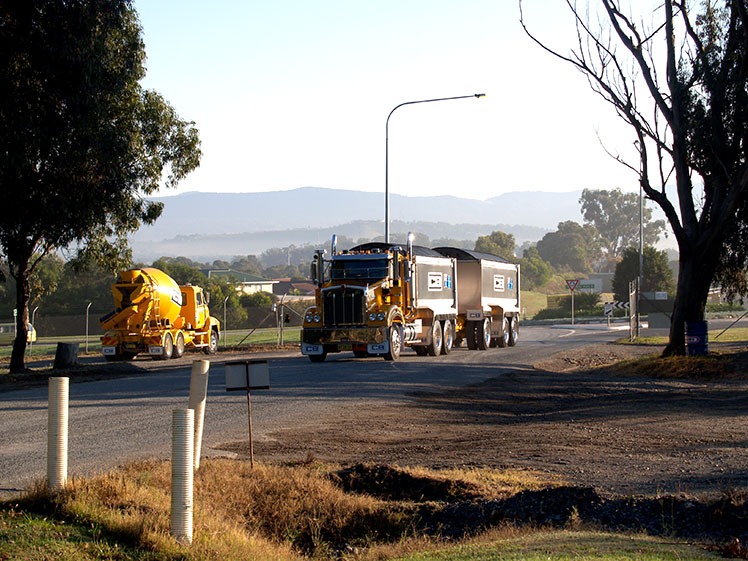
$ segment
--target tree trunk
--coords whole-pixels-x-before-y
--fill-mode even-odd
[[[22,265],[18,265],[18,269],[13,276],[16,281],[16,307],[17,311],[16,324],[16,337],[14,341],[9,369],[10,373],[19,373],[25,371],[25,352],[27,344],[28,330],[28,306],[30,295],[30,274],[28,270],[28,261]]]
[[[664,351],[662,356],[684,355],[686,350],[685,339],[685,326],[687,322],[704,321],[706,304],[711,283],[717,264],[718,249],[714,249],[708,256],[697,254],[691,251],[681,252],[679,264],[679,276],[670,329],[670,340]]]

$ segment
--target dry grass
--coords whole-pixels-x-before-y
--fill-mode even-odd
[[[365,494],[344,491],[336,482],[340,467],[309,462],[296,465],[278,466],[257,464],[252,469],[247,462],[224,459],[211,459],[202,462],[195,478],[194,538],[191,546],[178,545],[170,535],[170,463],[156,461],[133,463],[108,474],[85,479],[73,478],[65,491],[50,499],[46,488],[40,485],[11,506],[0,504],[0,511],[30,512],[72,527],[83,528],[92,542],[132,552],[120,559],[197,560],[241,559],[274,560],[358,558],[362,555],[400,555],[441,543],[438,537],[424,537],[419,532],[419,504],[408,500],[384,500]],[[423,468],[387,468],[406,482],[412,476],[447,482],[459,493],[469,489],[469,496],[488,498],[507,496],[522,489],[541,488],[548,483],[531,472],[469,469],[440,472]],[[0,560],[14,557],[4,557],[0,543]]]
[[[657,355],[651,355],[638,359],[623,361],[608,367],[614,373],[620,375],[629,375],[644,376],[656,378],[675,378],[705,380],[736,379],[744,379],[748,377],[748,351],[742,349],[735,351],[712,351],[708,356],[678,356],[664,357]]]

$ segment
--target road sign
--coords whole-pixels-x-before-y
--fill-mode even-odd
[[[579,279],[568,279],[565,281],[569,289],[573,292],[577,286],[579,282]]]
[[[611,315],[614,309],[627,309],[631,306],[629,302],[616,301],[614,302],[604,302],[604,311],[605,315]]]

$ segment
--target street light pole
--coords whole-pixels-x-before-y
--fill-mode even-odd
[[[411,101],[402,103],[393,108],[389,114],[386,121],[386,142],[385,165],[385,244],[390,242],[389,233],[390,222],[389,215],[389,197],[388,174],[388,132],[389,120],[394,111],[403,106],[408,105],[441,101],[485,97],[485,94],[476,94],[461,96]]]

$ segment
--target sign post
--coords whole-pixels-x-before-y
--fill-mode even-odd
[[[247,361],[226,362],[225,367],[226,391],[233,391],[246,390],[248,411],[249,444],[250,466],[254,468],[253,449],[253,443],[251,409],[250,390],[269,389],[270,385],[269,380],[269,368],[267,360],[245,360]]]
[[[571,292],[571,324],[574,325],[574,292],[579,282],[579,279],[566,279],[566,283]]]

